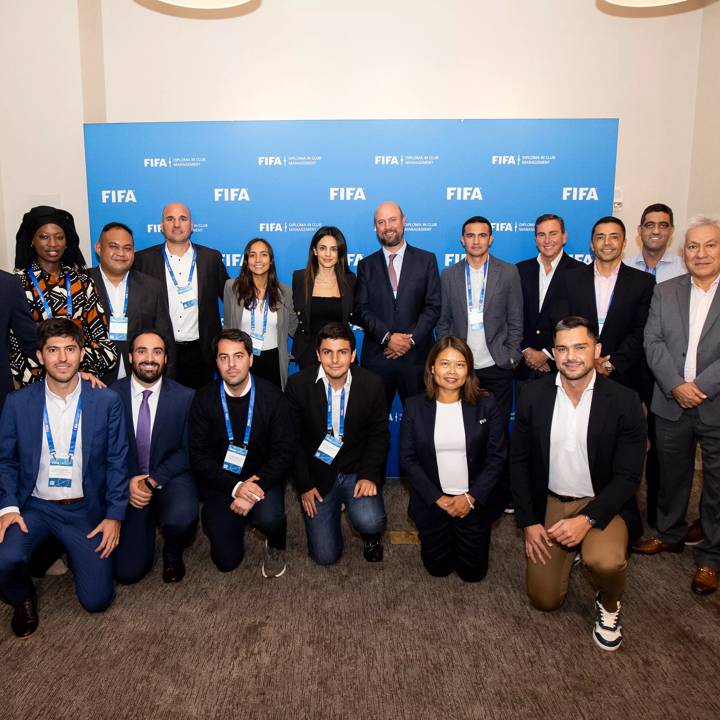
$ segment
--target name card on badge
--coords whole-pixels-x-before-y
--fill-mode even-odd
[[[109,339],[116,341],[127,341],[128,337],[128,320],[127,316],[113,315],[110,317],[109,332]]]
[[[223,465],[224,469],[239,475],[243,468],[248,452],[246,448],[245,448],[230,444],[226,453]]]
[[[177,288],[178,297],[184,309],[187,309],[197,305],[197,300],[194,289],[191,283],[190,284]]]
[[[315,457],[319,459],[326,464],[330,465],[333,461],[342,447],[342,442],[333,436],[331,435],[326,435],[315,454]]]
[[[71,458],[68,457],[64,458],[51,458],[49,472],[49,488],[70,488],[72,484],[72,478],[73,462]]]

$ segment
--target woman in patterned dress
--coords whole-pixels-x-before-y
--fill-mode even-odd
[[[74,320],[83,330],[85,353],[81,366],[81,376],[85,379],[100,378],[117,364],[117,353],[114,343],[108,339],[108,320],[92,281],[85,271],[86,265],[79,246],[79,240],[72,215],[67,211],[46,206],[38,206],[26,213],[16,236],[15,272],[22,284],[31,314],[36,322],[52,317],[67,316]],[[37,361],[23,353],[15,337],[11,336],[11,368],[15,379],[23,386],[43,377],[44,371]]]

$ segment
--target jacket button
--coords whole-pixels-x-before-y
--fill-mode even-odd
[[[539,335],[540,334],[540,330],[536,330],[536,335]]]

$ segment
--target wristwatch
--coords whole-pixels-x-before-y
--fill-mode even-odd
[[[598,521],[586,514],[582,515],[587,521],[591,527],[592,528],[596,527]]]

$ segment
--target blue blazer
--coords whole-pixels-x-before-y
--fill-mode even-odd
[[[435,254],[407,245],[404,255],[396,299],[393,294],[383,252],[379,249],[359,262],[355,292],[355,319],[365,330],[361,359],[361,365],[382,364],[386,362],[395,362],[422,365],[433,343],[433,330],[440,317],[441,305],[441,287]],[[388,332],[411,333],[415,346],[399,360],[389,361],[383,355],[382,340]]]
[[[182,475],[193,478],[190,468],[188,449],[188,422],[190,406],[194,397],[194,391],[168,378],[163,378],[151,438],[149,475],[162,487],[167,487],[177,477]],[[113,383],[112,389],[119,395],[122,402],[129,443],[127,470],[127,476],[131,477],[139,474],[137,451],[133,421],[130,376]]]
[[[500,478],[506,459],[506,446],[503,422],[494,399],[490,395],[480,398],[475,406],[462,401],[462,410],[465,433],[469,483],[469,492],[482,507],[486,505]],[[434,439],[436,412],[436,401],[427,399],[423,394],[407,399],[400,428],[400,465],[410,480],[412,490],[427,506],[431,506],[444,494],[440,482]]]
[[[82,413],[81,430],[82,434],[83,492],[87,502],[87,514],[91,522],[98,523],[103,519],[124,520],[128,497],[127,470],[127,440],[124,417],[120,398],[111,390],[93,390],[88,381],[81,381]],[[30,385],[9,395],[0,418],[0,507],[17,506],[22,510],[35,488],[39,467],[43,433],[43,410],[45,391],[45,380]]]

